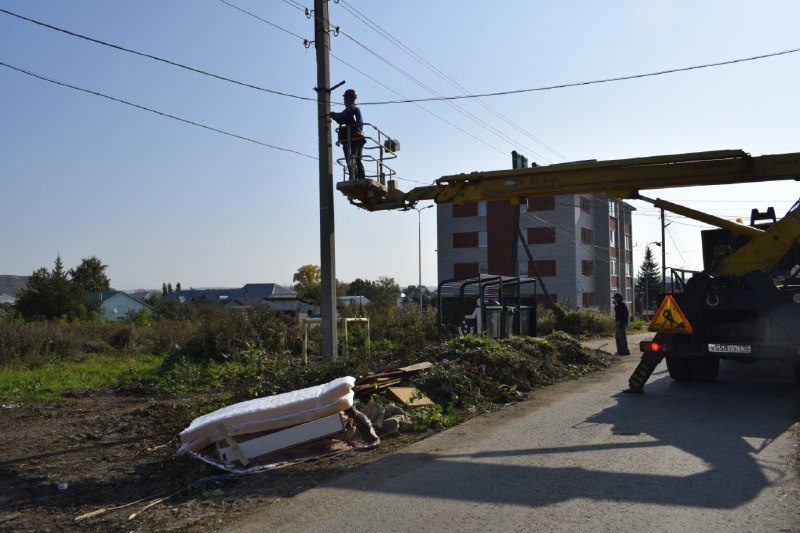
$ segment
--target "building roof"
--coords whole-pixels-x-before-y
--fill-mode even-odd
[[[120,296],[134,301],[148,308],[152,308],[150,305],[129,294],[122,291],[111,290],[109,291],[87,293],[87,299],[92,302],[98,301],[102,302],[107,301],[117,296]]]
[[[236,300],[243,305],[247,305],[267,300],[294,300],[299,298],[296,292],[274,283],[251,283],[239,288],[217,289],[193,289],[174,291],[164,296],[165,301],[177,301],[181,303],[204,302],[224,302]]]

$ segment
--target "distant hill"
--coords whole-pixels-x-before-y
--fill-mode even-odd
[[[29,276],[0,275],[0,293],[4,293],[9,295],[15,297],[19,291],[27,287]]]

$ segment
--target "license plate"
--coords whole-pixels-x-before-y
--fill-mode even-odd
[[[737,344],[708,344],[708,351],[714,353],[733,353],[750,354],[752,351],[752,347],[749,345]]]

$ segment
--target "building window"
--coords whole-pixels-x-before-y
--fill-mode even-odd
[[[630,288],[626,288],[626,296],[625,298],[627,302],[631,302],[632,300],[632,289]]]
[[[585,244],[593,244],[593,231],[590,229],[585,228],[581,228],[581,242]]]
[[[627,251],[631,251],[632,247],[632,240],[631,235],[625,233],[624,238],[624,249]]]
[[[453,205],[452,214],[453,218],[470,217],[478,216],[478,204],[473,202],[457,205]]]
[[[632,264],[629,262],[625,262],[625,276],[628,277],[632,277]]]
[[[535,266],[539,273],[543,277],[556,277],[556,260],[538,260],[534,262]],[[535,272],[534,265],[529,262],[528,271],[531,272]]]
[[[555,196],[548,196],[544,197],[528,198],[527,203],[527,211],[550,211],[555,210]]]
[[[609,200],[609,216],[612,217],[617,217],[617,202],[613,200]]]
[[[610,268],[610,273],[613,277],[614,276],[618,275],[618,270],[617,261],[613,259],[612,258],[609,262]]]
[[[479,263],[453,263],[453,276],[456,277],[475,276],[479,274]]]
[[[471,248],[478,247],[479,243],[479,232],[475,231],[476,232],[469,232],[453,233],[453,248]]]
[[[582,211],[586,213],[590,213],[591,200],[589,198],[581,197],[580,200],[580,205],[581,211]]]
[[[617,233],[615,229],[610,229],[609,231],[610,243],[610,247],[616,247],[617,239]]]
[[[554,227],[544,227],[542,228],[528,228],[528,233],[527,240],[528,244],[548,244],[556,242],[555,229]]]
[[[590,292],[584,292],[582,295],[582,306],[585,308],[590,307],[594,305],[594,293]]]
[[[482,248],[488,247],[487,246],[487,232],[485,231],[480,231],[478,234],[478,246]]]
[[[588,260],[582,260],[582,275],[587,276],[593,276],[594,272],[594,261]]]

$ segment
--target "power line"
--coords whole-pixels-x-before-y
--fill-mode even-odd
[[[58,85],[104,98],[165,117],[222,134],[228,136],[253,143],[268,148],[287,152],[316,160],[318,158],[295,150],[281,147],[229,132],[186,119],[147,107],[91,90],[76,86],[68,83],[55,80],[0,61],[0,65],[35,78]]]
[[[749,57],[679,68],[670,69],[648,73],[616,77],[596,80],[561,84],[534,88],[503,91],[468,95],[401,100],[368,102],[362,102],[361,105],[379,105],[413,103],[465,99],[499,96],[543,91],[615,82],[663,75],[728,65],[745,62],[753,61],[800,52],[800,48],[786,50]]]
[[[230,7],[248,15],[261,21],[273,27],[297,38],[303,41],[306,41],[306,38],[292,32],[270,21],[252,13],[231,3],[224,0],[218,0],[222,3]]]
[[[371,49],[345,32],[340,30],[340,33],[357,45],[377,58],[419,86],[434,94],[439,94],[435,90],[376,52]],[[457,111],[471,119],[485,128],[491,130],[497,135],[503,137],[508,142],[515,144],[512,140],[499,131],[458,105],[448,101],[447,103]],[[499,152],[505,154],[506,152],[496,147],[488,145]]]
[[[468,94],[467,89],[418,54],[365,15],[353,7],[343,0],[339,0],[339,4],[345,10],[418,62],[455,88],[461,90],[464,94]],[[476,99],[477,103],[512,127],[532,140],[565,160],[569,159],[554,149],[498,111],[480,99]]]
[[[305,97],[269,89],[236,80],[159,57],[127,48],[121,46],[80,34],[20,15],[1,8],[1,12],[31,23],[66,34],[78,38],[115,49],[178,67],[196,73],[215,78],[224,81],[268,93],[300,100],[317,102],[315,98]],[[228,4],[224,0],[219,1]]]
[[[443,117],[424,107],[417,103],[414,103],[417,107],[438,119],[448,125],[458,130],[490,148],[497,151],[502,154],[507,154],[504,151],[492,145],[453,123]],[[329,52],[331,57],[349,67],[370,80],[383,87],[389,91],[402,97],[402,95],[392,88],[366,73],[344,60],[340,58],[333,53]]]
[[[292,7],[305,12],[306,11],[306,7],[299,3],[294,0],[283,0],[284,2]]]

